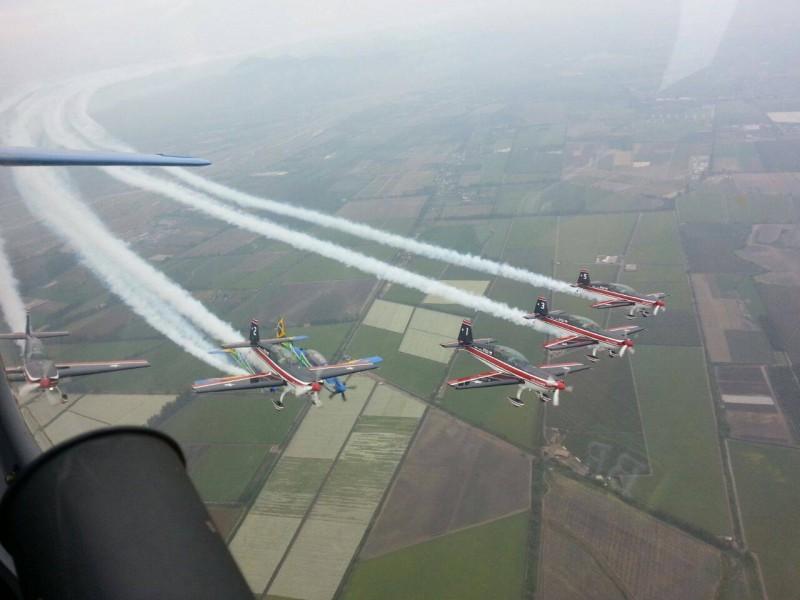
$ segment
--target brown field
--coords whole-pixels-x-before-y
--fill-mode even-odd
[[[793,225],[754,225],[746,247],[736,252],[738,256],[757,265],[768,272],[754,277],[759,283],[788,286],[800,286],[800,228]]]
[[[243,255],[237,266],[238,270],[242,272],[253,272],[258,271],[267,267],[290,254],[289,252],[283,252],[266,251],[253,254]]]
[[[484,216],[491,214],[493,210],[493,205],[485,203],[471,203],[473,204],[449,205],[443,207],[440,214],[440,218],[444,219],[451,218],[464,218]]]
[[[759,285],[759,291],[767,310],[768,318],[772,326],[769,332],[771,342],[774,347],[784,349],[789,355],[793,364],[800,364],[800,288],[777,285]]]
[[[531,459],[514,447],[437,410],[430,410],[405,460],[363,549],[361,559],[372,558],[400,548],[419,543],[452,531],[496,519],[529,508]]]
[[[706,347],[712,362],[733,362],[732,356],[726,333],[733,331],[758,331],[758,326],[751,320],[744,302],[737,298],[717,298],[715,292],[715,286],[711,275],[700,274],[694,273],[690,277],[694,292]]]
[[[353,200],[346,203],[342,208],[337,211],[337,216],[362,220],[396,218],[416,218],[426,199],[424,196],[412,196],[399,198],[385,199]]]
[[[344,321],[356,319],[375,282],[369,279],[299,283],[291,283],[281,286],[270,299],[270,313],[284,316],[288,322],[300,324],[324,321]]]
[[[231,506],[208,504],[206,507],[212,520],[223,539],[227,539],[237,522],[242,511],[241,506]]]
[[[750,366],[738,365],[731,367],[719,365],[715,369],[715,374],[721,394],[760,395],[771,396],[771,391],[769,385],[766,379],[764,369],[759,366]]]
[[[116,305],[96,312],[90,316],[78,322],[69,325],[69,329],[75,339],[94,339],[108,337],[113,338],[118,331],[126,326],[133,317],[130,309],[123,305]]]
[[[400,177],[395,183],[387,195],[392,196],[404,196],[418,191],[433,184],[435,175],[433,171],[423,170],[413,170],[402,173]]]
[[[717,550],[603,492],[555,474],[548,480],[549,490],[544,500],[543,524],[543,544],[539,583],[541,596],[550,600],[581,598],[628,598],[662,600],[687,600],[697,598],[714,598],[721,575],[721,557]],[[572,567],[572,560],[593,570],[587,572]]]
[[[775,442],[788,444],[792,442],[791,436],[786,422],[783,416],[776,407],[760,407],[756,410],[752,410],[745,405],[735,407],[727,404],[725,414],[726,420],[731,430],[732,437],[759,442]]]
[[[761,192],[779,194],[796,194],[800,193],[800,178],[794,173],[756,173],[738,174],[732,175],[732,178],[738,188],[745,194],[751,194],[755,192]]]
[[[203,242],[184,253],[181,257],[215,256],[228,254],[241,247],[250,243],[259,237],[257,234],[249,233],[240,229],[232,228],[223,231],[217,235]]]

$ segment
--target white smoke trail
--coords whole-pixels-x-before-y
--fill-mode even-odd
[[[9,259],[5,251],[5,244],[3,239],[0,235],[0,309],[11,332],[20,332],[24,330],[26,310],[23,300],[19,291],[19,284],[15,276]],[[0,99],[0,116],[11,109],[31,90],[25,89]],[[18,343],[19,347],[23,347],[23,343]]]
[[[252,195],[212,181],[182,168],[170,168],[169,173],[197,188],[221,198],[229,200],[245,208],[254,208],[297,219],[339,231],[384,245],[436,260],[543,288],[592,300],[603,300],[601,296],[573,286],[567,282],[511,265],[409,238],[340,217]],[[70,119],[86,138],[102,146],[120,151],[134,151],[134,149],[115,139],[88,114],[88,102],[97,89],[96,85],[85,89],[70,102]]]
[[[19,287],[18,282],[14,275],[10,262],[5,251],[3,239],[0,236],[0,309],[8,326],[12,332],[19,332],[24,331],[26,310],[23,300],[19,292]]]
[[[107,231],[103,224],[80,201],[70,188],[69,181],[60,170],[49,168],[15,168],[14,174],[15,183],[32,212],[45,220],[49,227],[78,251],[87,267],[101,279],[109,288],[152,326],[188,352],[216,368],[232,373],[242,372],[219,357],[206,352],[212,345],[183,316],[174,310],[163,299],[164,295],[180,302],[182,307],[187,312],[202,305],[133,252]],[[28,127],[32,117],[40,108],[36,102],[29,102],[25,111],[13,121],[5,137],[11,144],[23,146],[33,145],[33,137]],[[234,330],[214,317],[211,326],[223,340],[230,341],[240,337]]]
[[[205,195],[176,183],[134,169],[115,167],[107,167],[102,169],[113,177],[135,187],[170,198],[225,222],[287,244],[298,249],[315,253],[388,281],[426,293],[444,298],[453,303],[521,325],[525,325],[546,333],[555,333],[554,329],[540,322],[524,320],[525,312],[498,301],[474,294],[437,280],[414,273],[327,241],[317,239],[307,234],[293,230],[236,210]],[[61,144],[73,147],[89,147],[82,139],[67,132],[65,127],[54,127],[50,118],[45,120],[49,134]],[[89,137],[93,131],[81,128],[81,124],[73,122],[79,133]]]

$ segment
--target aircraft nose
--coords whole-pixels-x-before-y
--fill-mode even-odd
[[[625,340],[623,345],[628,347],[631,348],[634,346],[634,341],[631,339],[629,338],[625,339]]]
[[[558,380],[556,384],[557,391],[558,390],[564,390],[566,389],[566,385],[565,381],[561,380]]]
[[[321,390],[322,386],[321,382],[316,381],[312,383],[310,387],[312,392],[318,392]]]

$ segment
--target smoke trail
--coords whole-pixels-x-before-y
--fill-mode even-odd
[[[163,296],[181,300],[181,306],[188,311],[202,305],[143,260],[107,231],[104,226],[78,199],[70,188],[69,181],[60,170],[48,168],[27,169],[14,168],[15,184],[26,201],[32,213],[45,219],[49,227],[79,252],[85,265],[106,284],[109,288],[152,326],[188,352],[212,366],[231,373],[242,373],[217,356],[208,354],[207,349],[212,345],[184,318],[163,301]],[[33,145],[33,138],[27,126],[37,104],[33,104],[13,122],[6,136],[15,145]],[[219,338],[232,340],[240,337],[233,329],[216,319],[215,329],[219,329]]]
[[[341,231],[348,234],[432,259],[559,292],[593,300],[602,300],[601,296],[554,278],[511,265],[409,238],[346,219],[252,195],[212,181],[182,168],[170,169],[169,173],[197,188],[221,198],[229,200],[243,207],[263,210]],[[77,98],[69,116],[76,124],[76,128],[88,139],[102,146],[122,151],[135,151],[131,147],[121,143],[113,137],[88,114],[88,102],[97,87],[83,90]]]
[[[0,235],[0,309],[11,332],[19,332],[24,330],[26,310],[23,300],[19,291],[19,285],[12,268],[6,252],[3,238]],[[0,102],[0,114],[5,113],[18,103],[31,90],[24,90],[3,98]],[[18,341],[18,345],[22,348],[24,344]]]
[[[113,177],[135,187],[170,198],[218,219],[269,238],[283,242],[298,249],[315,253],[388,281],[426,293],[444,298],[453,303],[521,325],[525,325],[546,333],[555,333],[552,328],[540,322],[524,320],[525,312],[500,302],[468,292],[437,280],[425,277],[346,248],[241,212],[200,193],[173,182],[136,170],[117,167],[107,167],[102,169]],[[63,145],[88,147],[77,136],[71,135],[62,127],[53,127],[52,120],[47,118],[48,133]],[[79,133],[90,136],[90,132],[80,129]]]
[[[5,320],[12,332],[19,332],[24,330],[26,313],[25,306],[19,291],[18,282],[15,277],[12,268],[5,252],[3,239],[0,236],[0,306]]]

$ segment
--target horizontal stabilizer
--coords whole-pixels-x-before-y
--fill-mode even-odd
[[[308,336],[303,335],[299,336],[293,336],[277,338],[268,338],[266,339],[262,338],[258,340],[258,345],[264,345],[286,343],[308,339]],[[248,340],[229,344],[224,344],[220,347],[224,349],[245,348],[253,346]]]
[[[471,344],[466,344],[457,341],[445,343],[440,343],[440,346],[444,348],[456,348],[463,347],[468,345],[481,344],[485,344],[492,343],[496,341],[494,338],[478,338],[472,340]]]
[[[69,332],[65,331],[40,331],[31,333],[32,336],[41,339],[69,336]],[[0,334],[0,340],[22,340],[26,339],[26,334],[23,332],[15,332],[13,333]]]

